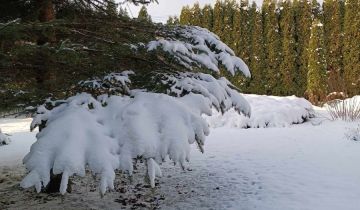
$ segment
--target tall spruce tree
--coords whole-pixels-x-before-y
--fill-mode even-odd
[[[280,25],[282,40],[282,50],[281,48],[282,54],[280,68],[282,83],[280,91],[280,94],[285,95],[289,95],[293,94],[296,87],[295,82],[297,69],[296,60],[297,56],[295,36],[296,36],[295,32],[295,19],[294,8],[292,4],[289,0],[285,0],[279,4],[281,9],[280,14]]]
[[[325,56],[324,41],[324,34],[323,25],[317,18],[313,22],[311,29],[311,33],[308,52],[308,69],[307,86],[307,90],[306,92],[309,99],[312,103],[317,104],[321,103],[321,102],[325,101],[327,93],[326,60]]]
[[[344,91],[342,75],[342,46],[343,42],[342,37],[342,22],[341,6],[342,2],[338,0],[325,0],[323,3],[324,33],[326,34],[325,38],[326,54],[328,77],[328,84],[330,92],[335,92]]]
[[[344,77],[346,89],[347,93],[351,96],[358,94],[360,94],[360,11],[360,4],[359,0],[346,0],[345,3],[344,31],[344,39],[343,52],[344,60],[343,58],[344,70]]]
[[[265,46],[266,55],[267,75],[266,73],[267,79],[267,94],[279,95],[281,87],[280,88],[281,82],[281,75],[279,71],[281,54],[281,42],[280,31],[279,27],[278,14],[276,11],[276,0],[265,0],[262,5],[262,9],[264,21]]]

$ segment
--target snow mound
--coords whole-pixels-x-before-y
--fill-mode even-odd
[[[251,110],[249,103],[245,100],[243,96],[235,90],[231,88],[232,84],[225,78],[216,79],[212,76],[207,74],[199,73],[180,73],[177,75],[167,75],[163,82],[171,86],[170,87],[167,94],[174,94],[178,97],[190,93],[190,92],[200,94],[208,98],[211,102],[214,108],[222,113],[227,111],[233,107],[238,113],[242,113],[246,116],[250,116]]]
[[[239,58],[235,54],[228,46],[221,41],[218,36],[204,28],[193,26],[180,26],[175,28],[173,32],[175,35],[173,39],[167,36],[167,38],[161,38],[158,40],[152,41],[147,44],[147,50],[150,51],[155,50],[159,48],[175,57],[176,60],[182,65],[191,70],[193,65],[202,66],[219,73],[219,66],[222,65],[233,75],[238,71],[243,73],[245,76],[250,77],[250,72],[246,64]]]
[[[232,109],[223,114],[217,112],[210,116],[204,116],[208,122],[210,126],[214,128],[221,127],[255,128],[276,127],[285,127],[294,124],[302,123],[313,116],[314,111],[311,103],[304,99],[293,96],[283,97],[259,95],[243,94],[246,101],[248,101],[252,109],[250,118],[245,117],[244,115],[239,114]]]
[[[1,127],[0,129],[0,146],[5,145],[6,145],[10,144],[11,140],[10,139],[6,134],[2,133]]]
[[[147,175],[153,188],[155,176],[161,176],[160,165],[168,156],[174,163],[178,163],[184,168],[185,161],[189,161],[190,144],[196,143],[202,152],[205,138],[209,133],[208,125],[200,115],[204,114],[211,115],[211,101],[199,94],[190,94],[177,98],[162,94],[138,92],[133,97],[100,95],[97,99],[88,94],[84,93],[71,97],[50,111],[43,106],[38,108],[38,112],[31,125],[31,129],[40,126],[40,131],[37,135],[37,141],[32,145],[29,153],[25,156],[23,161],[29,171],[28,175],[21,181],[21,187],[26,188],[34,186],[38,192],[50,182],[50,170],[55,174],[62,174],[60,193],[65,194],[69,177],[73,175],[85,176],[85,166],[101,177],[99,189],[103,195],[107,189],[114,189],[113,183],[116,169],[133,174],[133,159],[142,158],[146,161]]]

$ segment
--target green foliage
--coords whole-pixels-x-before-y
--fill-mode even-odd
[[[334,0],[325,0],[322,9],[316,0],[299,0],[289,1],[265,0],[259,9],[254,1],[250,7],[247,0],[236,1],[230,0],[223,1],[217,0],[213,8],[207,4],[199,13],[198,3],[194,7],[184,6],[180,20],[181,24],[199,25],[197,18],[191,18],[191,11],[197,11],[202,19],[200,26],[208,29],[215,33],[230,47],[234,50],[235,54],[243,59],[249,66],[252,73],[251,83],[240,76],[234,78],[232,82],[240,87],[242,91],[260,94],[291,95],[304,96],[308,86],[309,56],[308,52],[312,23],[315,18],[323,21],[324,25],[324,50],[327,63],[327,82],[330,92],[346,92],[350,95],[359,94],[360,90],[359,85],[360,81],[359,58],[359,35],[358,30],[360,22],[359,11],[359,2],[355,0],[342,1]]]
[[[308,66],[307,89],[307,93],[309,100],[313,103],[318,104],[323,101],[324,101],[327,95],[327,85],[326,70],[327,66],[326,63],[325,52],[324,33],[323,24],[319,20],[315,19],[312,24],[311,33],[308,52]]]
[[[142,21],[151,22],[152,22],[151,17],[148,13],[146,7],[144,6],[142,6],[139,12],[138,16],[138,20]]]
[[[282,58],[280,68],[282,83],[280,90],[280,94],[285,95],[290,95],[295,92],[296,85],[295,84],[297,69],[298,67],[296,63],[297,52],[296,47],[296,43],[295,36],[296,38],[295,29],[295,16],[294,9],[289,1],[285,1],[280,4],[282,8],[280,19],[280,26],[282,34],[281,33],[282,39],[282,48],[281,50],[282,54]]]
[[[178,24],[180,24],[180,22],[177,16],[169,16],[169,17],[166,24],[170,26],[180,25]]]
[[[180,24],[185,25],[190,25],[191,17],[191,11],[189,6],[186,6],[182,8],[180,16]]]
[[[201,25],[201,26],[210,30],[210,32],[213,28],[213,10],[211,6],[212,5],[205,5],[202,10]]]
[[[342,79],[343,69],[342,62],[342,53],[343,43],[342,28],[343,16],[341,13],[341,9],[343,2],[336,0],[324,0],[323,5],[324,17],[323,15],[324,22],[324,33],[326,34],[325,39],[326,53],[326,57],[328,68],[327,67],[328,75],[328,84],[330,92],[334,92],[340,90],[344,91],[344,82]]]
[[[353,95],[360,94],[360,30],[359,32],[360,26],[360,2],[357,0],[346,0],[345,3],[344,31],[343,59],[344,71],[344,77],[346,88],[347,93],[351,96]]]

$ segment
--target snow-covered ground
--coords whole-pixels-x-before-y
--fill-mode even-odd
[[[147,201],[156,202],[159,207],[165,209],[274,209],[278,210],[297,209],[301,210],[342,209],[359,209],[360,203],[360,167],[358,167],[360,158],[360,146],[359,142],[348,140],[345,134],[349,129],[357,127],[359,123],[347,123],[340,121],[330,121],[323,117],[325,114],[324,110],[316,109],[317,118],[313,118],[304,124],[290,125],[286,127],[281,127],[246,129],[223,127],[212,129],[205,145],[205,155],[198,152],[196,147],[192,147],[190,169],[183,171],[169,163],[162,165],[163,177],[158,180],[159,185],[153,190],[143,187],[138,187],[142,181],[142,175],[135,173],[135,180],[132,184],[128,183],[119,174],[117,178],[115,192],[111,192],[101,198],[98,191],[91,184],[91,175],[83,181],[75,180],[73,192],[63,196],[46,196],[42,194],[37,194],[32,190],[23,190],[17,186],[25,174],[21,160],[35,140],[35,133],[27,132],[31,119],[0,119],[0,126],[4,132],[12,135],[10,145],[0,146],[0,209],[6,208],[21,209],[58,208],[75,209],[117,209],[125,207],[130,208],[132,200],[128,199],[124,204],[124,195]]]

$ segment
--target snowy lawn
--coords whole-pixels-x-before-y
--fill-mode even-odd
[[[198,152],[196,147],[193,148],[189,171],[183,171],[178,167],[174,167],[168,162],[162,166],[164,176],[157,181],[157,186],[154,191],[144,185],[136,184],[142,182],[142,172],[134,175],[139,177],[131,184],[125,182],[123,177],[117,175],[116,181],[115,192],[111,192],[100,198],[96,183],[88,184],[93,181],[90,176],[87,181],[81,182],[75,179],[75,186],[72,193],[61,196],[49,196],[42,194],[36,194],[33,189],[29,190],[23,190],[17,186],[24,175],[24,169],[20,160],[29,150],[30,145],[35,141],[35,134],[27,131],[30,119],[0,119],[0,126],[4,132],[12,135],[10,145],[0,147],[0,209],[9,208],[19,209],[24,208],[71,208],[118,209],[124,207],[129,208],[134,205],[131,199],[125,199],[134,197],[145,202],[143,207],[147,207],[148,199],[160,207],[166,209],[269,209],[279,210],[296,209],[302,210],[358,209],[360,205],[360,168],[358,164],[360,157],[360,143],[344,138],[348,128],[355,128],[358,123],[346,123],[339,121],[332,122],[327,120],[320,123],[321,119],[315,118],[303,124],[277,128],[242,129],[236,128],[224,128],[211,129],[210,135],[205,144],[205,155]],[[15,177],[12,181],[11,176]]]

